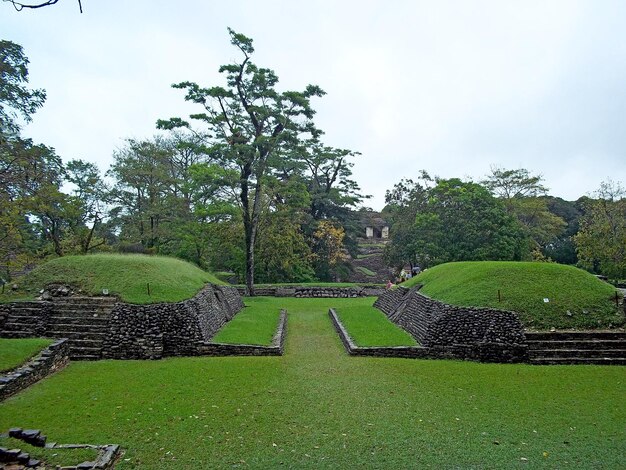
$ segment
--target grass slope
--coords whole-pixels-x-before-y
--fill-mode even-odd
[[[163,302],[176,302],[192,297],[207,283],[225,284],[214,276],[187,262],[174,258],[157,256],[110,254],[96,254],[83,256],[68,256],[55,259],[39,266],[31,272],[15,281],[19,288],[18,293],[6,294],[1,300],[11,300],[17,298],[34,298],[45,285],[51,283],[66,283],[81,289],[88,294],[96,295],[101,294],[102,289],[108,289],[110,294],[117,295],[126,302],[139,304]],[[148,292],[148,283],[150,287],[150,296]]]
[[[226,323],[222,329],[213,337],[211,341],[220,343],[235,344],[270,345],[277,328],[280,314],[280,309],[276,308],[274,302],[267,298],[261,297],[245,298],[246,308],[235,316],[230,322]]]
[[[0,372],[5,372],[19,366],[38,353],[53,342],[53,340],[36,338],[14,339],[0,338]]]
[[[357,346],[413,346],[417,345],[416,341],[405,331],[393,323],[379,310],[372,306],[373,298],[366,298],[364,299],[355,299],[355,305],[347,306],[340,308],[336,312],[350,336]]]
[[[625,315],[619,313],[614,302],[615,290],[612,286],[599,280],[594,276],[575,267],[549,263],[523,262],[487,262],[447,263],[433,267],[402,284],[407,287],[420,283],[424,285],[422,292],[431,297],[450,304],[468,306],[479,306],[503,309],[518,312],[523,323],[529,328],[544,329],[553,327],[562,329],[601,328],[623,325]],[[501,294],[501,302],[497,299],[499,290]],[[549,299],[549,303],[544,303],[544,298]]]
[[[310,469],[369,468],[622,468],[624,463],[626,381],[623,367],[591,366],[540,366],[356,357],[347,356],[326,312],[330,306],[340,310],[353,304],[352,299],[281,299],[267,301],[273,309],[288,308],[290,316],[285,357],[170,358],[158,361],[118,361],[72,362],[67,368],[0,404],[0,430],[15,426],[43,429],[56,442],[120,443],[126,450],[118,469],[209,468],[287,468]]]

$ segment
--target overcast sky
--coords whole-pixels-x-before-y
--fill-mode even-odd
[[[223,84],[217,67],[240,58],[229,42],[227,26],[254,39],[254,63],[275,70],[280,79],[279,88],[300,90],[310,83],[320,85],[328,94],[314,101],[317,125],[324,130],[326,144],[363,153],[355,162],[354,176],[364,191],[374,197],[366,204],[380,210],[384,203],[384,192],[404,177],[416,177],[421,168],[441,177],[469,177],[480,180],[493,164],[505,168],[524,168],[543,175],[551,194],[572,200],[597,189],[604,179],[626,182],[626,1],[363,1],[248,1],[82,0],[84,13],[80,15],[77,0],[62,0],[55,6],[16,13],[9,3],[0,3],[0,37],[21,44],[30,60],[31,86],[47,89],[48,100],[22,134],[53,147],[66,160],[80,158],[96,162],[104,172],[111,163],[113,150],[122,146],[125,138],[146,138],[156,134],[155,120],[200,111],[183,101],[183,91],[170,88],[172,83],[188,80],[207,86]]]

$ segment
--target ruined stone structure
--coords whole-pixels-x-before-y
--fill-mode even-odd
[[[0,305],[0,336],[12,338],[39,337],[68,338],[71,359],[94,360],[104,358],[129,359],[158,359],[165,356],[198,355],[199,347],[209,340],[221,327],[243,308],[243,302],[235,287],[207,285],[194,297],[181,302],[173,303],[138,305],[127,304],[110,297],[70,297],[54,298],[49,301],[18,302]]]
[[[390,320],[406,330],[424,347],[429,348],[434,356],[453,357],[491,362],[518,362],[527,360],[528,355],[524,329],[516,313],[486,308],[479,308],[452,306],[434,300],[420,293],[418,287],[407,289],[400,287],[388,291],[377,299],[374,305],[387,315]]]
[[[364,238],[369,239],[387,240],[389,237],[389,225],[379,212],[363,212],[361,216],[361,223],[365,229]]]

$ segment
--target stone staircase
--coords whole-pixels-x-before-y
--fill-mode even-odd
[[[360,254],[358,258],[352,259],[352,263],[353,271],[350,276],[349,282],[368,283],[374,283],[385,284],[389,279],[393,280],[392,270],[387,266],[383,259],[384,243],[379,240],[373,241],[362,239],[358,241]]]
[[[2,326],[2,337],[9,338],[26,338],[36,336],[41,336],[45,335],[45,324],[47,312],[42,307],[40,302],[21,302],[13,304],[11,309],[11,313]]]
[[[626,332],[617,332],[601,331],[595,332],[526,332],[530,364],[593,364],[616,365],[626,365]]]
[[[106,297],[68,297],[54,299],[53,308],[49,316],[46,336],[57,338],[68,338],[70,349],[70,360],[96,360],[101,358],[103,344],[109,330],[109,324],[111,313],[116,302],[116,298]]]

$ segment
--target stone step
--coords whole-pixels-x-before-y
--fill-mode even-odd
[[[74,346],[73,342],[70,340],[69,344],[70,348],[70,354],[73,355],[75,354],[80,355],[88,354],[91,355],[101,355],[102,345],[94,347],[90,347]]]
[[[14,303],[10,310],[10,316],[37,316],[42,311],[42,307],[16,307]]]
[[[95,354],[87,354],[77,353],[75,354],[70,354],[70,358],[71,360],[92,361],[100,360],[101,358],[101,354],[93,355]]]
[[[86,340],[104,340],[107,336],[109,332],[84,332],[64,331],[60,331],[48,331],[46,334],[47,337],[58,338],[67,338],[71,340],[77,339]]]
[[[4,325],[4,330],[10,329],[14,330],[27,329],[32,329],[36,324],[36,322],[27,321],[23,321],[19,318],[10,318]]]
[[[592,358],[578,357],[556,358],[550,358],[539,357],[535,358],[531,358],[529,363],[537,365],[582,364],[611,365],[626,365],[626,358]]]
[[[108,324],[104,323],[89,324],[85,323],[54,323],[49,326],[48,330],[56,332],[62,331],[75,332],[108,332]]]
[[[51,312],[52,315],[60,315],[65,313],[71,316],[77,315],[77,314],[94,312],[97,313],[105,313],[110,314],[112,308],[104,306],[62,306],[60,307],[54,307]]]
[[[105,338],[93,339],[73,338],[69,340],[72,347],[79,349],[101,348],[103,344]]]
[[[31,331],[15,330],[6,330],[6,329],[2,331],[0,336],[3,338],[25,338],[36,337]]]
[[[529,350],[528,352],[530,359],[537,358],[622,358],[626,359],[626,349],[610,349],[612,350],[600,349],[543,349],[541,350]]]
[[[67,298],[57,298],[52,301],[53,305],[58,306],[95,306],[93,305],[112,307],[118,302],[117,299],[110,297],[69,297]]]
[[[526,341],[530,350],[557,349],[626,349],[626,340],[570,340],[550,341],[546,340],[530,341]]]
[[[55,316],[49,316],[48,322],[50,325],[73,324],[83,324],[87,322],[94,325],[107,324],[110,320],[109,316],[96,315],[72,316]]]
[[[626,332],[606,331],[561,331],[559,332],[526,332],[525,334],[527,341],[550,341],[554,340],[558,341],[575,340],[626,340]]]

